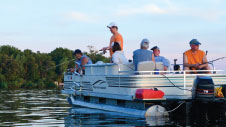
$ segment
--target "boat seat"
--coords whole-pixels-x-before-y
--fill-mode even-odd
[[[154,71],[155,67],[155,63],[152,61],[142,61],[144,62],[139,62],[137,68],[138,71]]]
[[[134,71],[135,70],[134,65],[133,63],[130,63],[126,64],[118,64],[120,68],[120,71]]]
[[[162,62],[156,62],[156,69],[159,69],[159,71],[163,71],[164,70],[164,66]]]
[[[159,71],[164,71],[164,67],[163,62],[156,62],[156,69],[159,69]],[[171,69],[171,67],[169,66],[167,70],[168,71],[172,70]],[[166,59],[169,64],[170,65],[170,63],[168,59]]]

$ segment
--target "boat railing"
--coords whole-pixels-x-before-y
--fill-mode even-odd
[[[221,74],[225,74],[225,71],[223,70],[196,70],[196,71],[197,72],[193,73],[194,71],[192,70],[185,70],[181,71],[134,71],[133,73],[136,75],[154,75],[158,76],[161,75],[169,80],[170,80],[168,76],[178,75],[182,76],[183,74],[183,87],[184,95],[186,95],[187,90],[188,92],[187,85],[187,76],[199,76],[210,75]],[[133,72],[129,71],[120,71],[120,69],[118,70],[119,72],[119,85],[120,87],[120,77],[123,75],[120,75],[120,74],[125,73],[123,74],[127,73],[131,74]],[[213,73],[208,73],[211,72]],[[171,80],[170,82],[172,83]]]
[[[225,70],[194,70],[196,71],[192,70],[185,70],[173,71],[169,70],[171,71],[121,71],[119,67],[118,73],[119,71],[119,74],[128,73],[128,74],[130,73],[142,75],[152,75],[167,74],[185,74],[196,75],[215,74],[225,74]],[[209,72],[211,73],[206,73]]]
[[[133,63],[123,64],[107,63],[104,63],[100,64],[93,64],[85,65],[85,71],[86,75],[116,75],[121,74],[123,73],[118,73],[119,71],[122,72],[129,72],[133,74],[134,72],[135,71]],[[172,67],[170,67],[168,71],[163,71],[163,67],[156,66],[156,63],[154,67],[152,69],[148,69],[149,72],[139,71],[141,72],[136,72],[134,73],[138,73],[147,74],[145,73],[153,74],[160,72],[161,73],[171,73],[180,74],[184,72],[180,70],[176,71],[177,70],[172,71]],[[74,74],[79,75],[82,73],[74,73],[69,70],[71,69],[69,69],[65,72],[66,75],[70,75]],[[211,69],[211,73],[216,73],[215,68],[213,63],[209,63],[212,65],[213,69],[212,71]],[[80,63],[75,62],[75,64],[78,66],[76,67],[80,67],[79,64]],[[159,70],[160,71],[155,72],[154,73],[155,68]],[[176,64],[177,65],[181,66],[184,64]],[[153,72],[151,73],[150,72],[151,70]],[[173,66],[174,64],[170,64]],[[145,70],[147,69],[143,69],[141,70]],[[164,65],[159,65],[162,66]]]
[[[212,63],[207,63],[212,66],[212,70],[215,70],[214,62],[210,62]],[[174,67],[176,65],[183,66],[183,64],[169,64],[172,66],[170,68]]]

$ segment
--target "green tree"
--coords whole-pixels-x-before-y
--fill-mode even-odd
[[[67,69],[69,64],[68,61],[72,60],[73,58],[72,53],[74,53],[70,50],[65,48],[57,48],[49,54],[52,56],[52,60],[55,62],[56,66],[56,67],[55,71],[57,75],[57,79],[58,83],[62,82],[63,78],[63,74],[66,70]],[[59,65],[61,66],[58,66]]]
[[[75,59],[73,55],[73,51],[65,48],[57,48],[50,53],[42,53],[38,52],[36,53],[31,50],[27,49],[22,51],[12,46],[6,45],[2,45],[4,46],[0,46],[0,89],[7,88],[51,88],[55,87],[54,82],[57,81],[58,83],[63,82],[63,75],[67,68],[71,68],[75,66],[74,61]],[[98,61],[109,62],[109,58],[105,57],[100,53],[92,46],[88,46],[89,50],[88,52],[85,52],[91,59],[94,63]]]
[[[87,46],[89,50],[89,52],[83,52],[88,56],[89,56],[93,63],[96,63],[98,61],[102,61],[106,63],[109,63],[110,62],[110,58],[108,58],[102,55],[104,54],[101,53],[97,50],[96,50],[94,46]]]

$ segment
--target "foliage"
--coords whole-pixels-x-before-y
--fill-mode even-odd
[[[6,45],[2,45],[4,46],[0,46],[0,89],[5,89],[10,88],[8,89],[23,88],[56,88],[55,82],[59,83],[63,82],[63,74],[67,68],[71,68],[75,66],[74,65],[73,59],[75,59],[73,55],[73,51],[66,48],[57,48],[49,53],[40,53],[39,51],[36,53],[31,50],[27,49],[22,51],[12,46]],[[88,46],[90,52],[85,52],[91,59],[94,63],[98,61],[109,62],[109,58],[104,57],[102,54],[98,53],[93,46]]]
[[[95,46],[87,46],[89,50],[89,53],[85,52],[86,55],[89,56],[93,63],[95,63],[99,61],[102,61],[106,63],[110,62],[110,58],[108,58],[104,57],[102,53],[98,53],[98,51],[93,47]]]

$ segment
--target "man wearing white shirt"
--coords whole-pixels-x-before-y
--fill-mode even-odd
[[[119,43],[118,42],[114,42],[113,46],[112,47],[113,54],[112,57],[112,61],[113,63],[122,64],[127,64],[128,62],[127,58],[125,56],[123,51],[121,51],[121,48]]]

